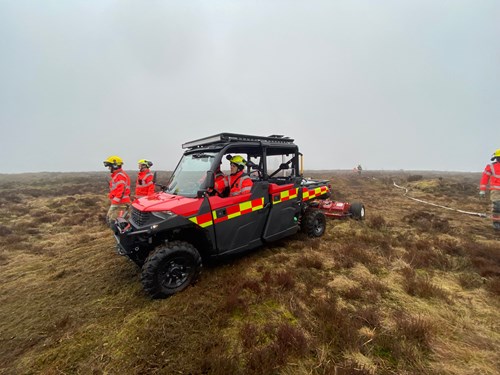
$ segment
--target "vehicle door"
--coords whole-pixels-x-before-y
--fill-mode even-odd
[[[264,231],[263,236],[264,241],[273,241],[296,233],[299,229],[298,220],[301,208],[300,203],[299,191],[300,187],[300,180],[296,175],[296,164],[295,154],[286,156],[277,154],[278,159],[282,161],[277,167],[272,165],[276,155],[267,155],[267,170],[272,171],[269,175],[268,182],[269,180],[268,192],[270,199],[270,211]]]
[[[220,254],[239,252],[257,247],[262,244],[262,235],[270,207],[269,200],[268,187],[269,183],[264,181],[247,166],[247,173],[253,181],[252,189],[250,194],[241,195],[230,197],[211,196],[209,199],[214,227],[217,246]],[[224,157],[221,169],[227,176],[229,174],[227,166],[224,166],[226,157]],[[248,161],[250,155],[239,153]]]

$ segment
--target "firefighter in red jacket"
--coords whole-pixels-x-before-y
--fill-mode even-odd
[[[230,169],[231,173],[229,177],[229,196],[236,196],[242,194],[250,194],[253,182],[250,178],[244,171],[246,163],[245,159],[239,155],[234,155],[230,160]]]
[[[111,179],[109,183],[109,197],[111,204],[107,214],[107,221],[110,226],[112,226],[117,218],[126,214],[130,201],[130,179],[127,173],[122,170],[123,160],[117,156],[109,156],[104,162],[104,166],[109,168],[111,175]]]
[[[224,174],[221,170],[221,167],[222,161],[219,165],[219,166],[215,172],[214,183],[214,190],[213,188],[214,193],[221,197],[223,197],[229,185],[229,178],[226,176]]]
[[[154,178],[154,174],[150,171],[150,167],[154,164],[150,161],[145,159],[140,159],[138,163],[139,172],[137,178],[135,190],[135,198],[138,199],[153,194],[155,191]]]
[[[239,155],[227,157],[230,162],[230,174],[228,177],[222,173],[219,166],[215,174],[214,189],[215,193],[221,197],[234,196],[242,194],[250,194],[253,182],[250,178],[244,171],[246,163],[245,159]]]
[[[481,197],[485,197],[487,186],[489,185],[490,194],[490,198],[492,202],[492,215],[493,225],[496,230],[500,230],[500,149],[497,149],[493,154],[491,159],[492,163],[486,166],[482,175],[480,183],[480,191],[479,193]]]

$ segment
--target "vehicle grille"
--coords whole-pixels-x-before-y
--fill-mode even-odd
[[[131,214],[133,223],[137,226],[140,227],[144,225],[149,222],[152,218],[152,214],[149,212],[144,212],[133,208]]]

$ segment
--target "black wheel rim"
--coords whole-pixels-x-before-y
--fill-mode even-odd
[[[184,257],[175,257],[167,260],[164,264],[158,275],[159,280],[163,288],[174,289],[179,287],[185,283],[188,282],[193,272],[193,266],[192,261]]]
[[[314,220],[313,227],[313,231],[316,236],[321,235],[321,234],[323,230],[323,224],[321,219],[317,218]]]

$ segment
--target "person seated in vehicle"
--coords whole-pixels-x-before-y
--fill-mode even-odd
[[[234,155],[230,160],[230,169],[231,173],[229,177],[229,196],[236,196],[242,194],[250,194],[253,182],[248,175],[244,173],[244,169],[246,164],[246,160],[240,155]]]
[[[250,178],[244,171],[246,163],[245,159],[239,155],[228,157],[230,164],[230,175],[228,176],[224,175],[219,168],[216,172],[214,187],[214,190],[220,197],[235,196],[242,194],[250,194],[253,182]]]
[[[222,162],[221,161],[215,173],[214,184],[214,190],[210,189],[209,191],[211,195],[216,194],[222,197],[226,191],[229,186],[229,180],[227,176],[221,171],[221,166]]]

